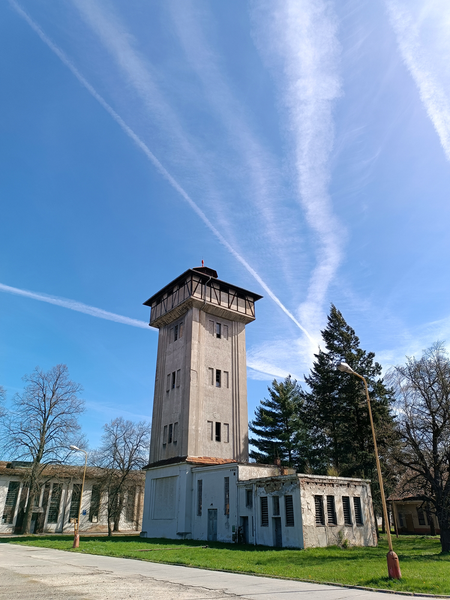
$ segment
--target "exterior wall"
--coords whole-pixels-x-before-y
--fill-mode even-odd
[[[440,533],[439,525],[436,518],[431,515],[428,517],[425,509],[421,500],[405,500],[392,502],[395,522],[399,533],[414,533],[427,535],[431,533],[431,529],[429,523],[429,518],[434,519],[436,535]],[[422,510],[425,523],[419,523],[419,510]]]
[[[73,532],[74,524],[70,522],[70,509],[74,484],[81,484],[81,480],[73,479],[65,480],[54,478],[47,481],[50,486],[47,501],[44,505],[44,489],[41,490],[39,504],[33,512],[32,529],[37,518],[41,520],[43,533],[62,533]],[[14,533],[18,518],[19,506],[23,485],[20,476],[5,476],[0,476],[0,534],[10,534]],[[90,519],[90,511],[92,488],[96,481],[87,479],[85,483],[81,505],[80,526],[80,532],[98,532],[107,531],[107,517],[106,510],[107,496],[103,494],[100,505],[100,509],[97,522],[93,523]],[[135,520],[127,521],[125,509],[122,513],[118,530],[131,531],[140,529],[143,501],[143,489],[136,491],[135,504]],[[14,512],[13,524],[5,524],[2,517],[4,512],[5,502],[10,481],[19,481],[21,484]],[[49,523],[49,513],[54,484],[62,484],[62,490],[56,523]]]
[[[243,461],[248,459],[247,387],[246,380],[245,327],[244,323],[212,314],[210,305],[201,303],[201,308],[192,305],[183,316],[177,318],[160,328],[159,335],[153,410],[150,464],[177,457],[206,456]],[[174,327],[183,324],[183,335],[174,341]],[[214,330],[216,322],[222,326],[222,337],[217,338]],[[216,422],[221,424],[221,441],[216,441]],[[169,442],[168,433],[170,424],[174,433],[176,426],[176,438]],[[221,387],[216,386],[216,370],[221,370]],[[175,372],[175,386],[172,388],[172,376]]]
[[[347,539],[350,544],[360,546],[377,546],[375,521],[373,512],[371,492],[369,484],[366,480],[303,475],[299,475],[303,522],[304,547],[322,547],[330,545],[336,545]],[[316,525],[315,496],[323,496],[325,521],[325,525]],[[334,496],[337,525],[328,524],[326,500],[326,496]],[[344,525],[343,495],[350,498],[352,525]],[[353,497],[360,497],[361,503],[363,525],[356,525]]]
[[[296,475],[284,476],[276,476],[259,480],[240,481],[239,486],[239,504],[240,526],[243,527],[243,518],[248,518],[248,531],[247,542],[257,545],[274,546],[293,548],[303,548],[303,538],[302,515],[298,480]],[[286,517],[286,496],[291,496],[293,505],[293,519],[290,524]],[[263,523],[261,498],[267,498],[267,519],[266,524]],[[247,506],[247,492],[251,490],[252,496],[252,507]],[[278,497],[278,503],[279,511],[275,511],[274,497]]]
[[[209,511],[216,511],[216,541],[232,542],[237,529],[237,464],[231,464],[203,467],[194,466],[188,463],[179,463],[175,465],[150,468],[147,472],[142,532],[142,537],[177,539],[184,538],[202,540],[208,540],[208,525]],[[225,510],[225,477],[229,478],[229,496],[228,511]],[[198,480],[202,481],[201,509],[199,512]]]

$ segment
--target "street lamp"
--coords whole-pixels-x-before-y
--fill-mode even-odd
[[[390,578],[397,579],[401,579],[401,574],[398,556],[393,550],[392,542],[389,523],[385,496],[381,470],[379,459],[375,432],[367,383],[365,378],[356,372],[345,362],[341,362],[337,364],[337,369],[343,372],[351,374],[356,376],[363,380],[365,389],[372,432],[375,456],[377,468],[380,489],[383,511],[384,519],[386,526],[387,535],[389,550],[387,556],[388,574]]]
[[[85,479],[87,464],[87,459],[88,453],[84,450],[81,449],[74,445],[70,445],[70,449],[74,451],[81,452],[85,453],[85,463],[82,481],[82,484],[78,512],[78,516],[74,532],[74,537],[73,548],[79,548],[79,529],[81,512],[81,508],[84,488]]]

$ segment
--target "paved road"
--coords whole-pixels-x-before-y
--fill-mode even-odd
[[[122,600],[130,598],[134,600],[232,600],[236,598],[252,600],[370,600],[388,600],[394,597],[398,600],[401,596],[390,594],[244,575],[219,572],[126,559],[98,556],[7,544],[0,544],[0,600],[7,600],[94,600]]]

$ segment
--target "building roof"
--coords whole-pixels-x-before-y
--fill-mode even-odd
[[[40,465],[45,467],[43,476],[49,478],[73,478],[75,477],[81,479],[84,471],[84,466],[55,464],[48,464],[46,465]],[[19,463],[19,461],[0,461],[0,476],[5,476],[9,477],[14,476],[18,476],[25,479],[31,467],[31,462],[28,467],[24,465],[28,463]],[[86,479],[96,479],[101,477],[104,473],[104,468],[88,466],[86,470]],[[19,464],[24,466],[16,466]],[[138,474],[140,471],[136,471]]]
[[[212,278],[216,282],[225,286],[230,287],[237,291],[246,295],[251,295],[254,299],[256,301],[262,298],[262,296],[240,287],[218,279],[216,271],[207,267],[198,267],[196,268],[187,270],[165,286],[146,301],[143,304],[151,307],[153,301],[158,297],[167,291],[171,291],[179,282],[183,281],[189,273],[191,273],[201,277],[205,283]]]

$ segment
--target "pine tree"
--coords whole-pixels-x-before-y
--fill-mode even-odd
[[[249,430],[258,437],[250,439],[250,443],[255,449],[250,452],[250,457],[261,463],[272,464],[279,458],[283,466],[296,466],[298,461],[298,451],[304,430],[303,426],[299,417],[302,402],[300,388],[295,380],[290,375],[280,382],[275,379],[268,389],[270,398],[260,401],[260,406],[256,409],[254,420],[249,423]]]
[[[311,447],[307,458],[312,471],[319,473],[335,472],[343,476],[374,478],[375,461],[370,423],[363,385],[359,378],[336,370],[336,364],[343,360],[367,380],[380,453],[389,446],[393,435],[393,418],[390,410],[393,399],[392,391],[385,386],[381,377],[381,367],[374,359],[374,353],[362,350],[354,330],[347,324],[340,311],[332,304],[327,326],[322,332],[326,352],[320,349],[309,376],[304,378],[310,390],[301,392],[303,402],[302,417],[306,424],[311,440]]]

